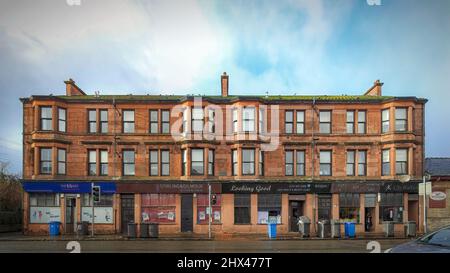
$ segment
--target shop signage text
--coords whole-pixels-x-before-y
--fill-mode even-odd
[[[445,195],[447,194],[441,191],[435,191],[431,193],[430,197],[432,200],[439,201],[445,200],[447,196]]]
[[[258,193],[262,194],[267,193],[301,193],[330,193],[331,183],[263,183],[251,182],[249,183],[222,183],[222,193]]]

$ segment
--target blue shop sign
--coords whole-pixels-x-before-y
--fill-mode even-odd
[[[91,193],[91,182],[66,182],[56,181],[52,182],[44,181],[22,181],[23,187],[26,192],[39,192],[62,193]],[[101,193],[106,194],[114,194],[116,191],[116,183],[112,182],[94,182],[95,187],[100,185]]]

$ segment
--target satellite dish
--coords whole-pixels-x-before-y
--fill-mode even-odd
[[[400,176],[399,177],[399,181],[403,183],[405,182],[409,182],[411,178],[411,176],[409,175],[402,175]]]

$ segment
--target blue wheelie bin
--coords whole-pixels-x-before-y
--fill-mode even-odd
[[[352,238],[356,237],[355,236],[355,223],[353,222],[345,222],[344,226],[345,228],[345,237]]]
[[[56,221],[51,221],[53,222],[49,222],[49,232],[50,236],[58,236],[60,233],[60,222]]]
[[[272,238],[276,238],[277,228],[277,223],[270,223],[269,221],[268,226],[268,234],[269,238],[274,239]]]

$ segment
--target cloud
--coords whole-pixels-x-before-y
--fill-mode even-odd
[[[352,2],[346,1],[319,1],[287,1],[274,3],[273,1],[241,1],[233,2],[233,5],[217,5],[215,12],[222,26],[222,30],[228,33],[233,45],[231,59],[227,59],[224,65],[232,76],[230,86],[236,92],[262,93],[266,91],[278,93],[285,93],[302,90],[306,92],[313,93],[325,85],[331,86],[331,81],[323,72],[326,63],[324,59],[329,39],[352,8]]]
[[[122,1],[118,0],[100,1],[82,1],[80,6],[69,6],[63,1],[48,1],[15,1],[0,3],[0,9],[5,11],[0,18],[0,26],[4,33],[4,42],[15,48],[21,48],[14,53],[31,66],[39,66],[42,73],[54,73],[56,63],[60,71],[71,72],[73,67],[93,69],[104,67],[104,64],[115,66],[114,70],[123,70],[127,74],[134,74],[131,78],[140,87],[157,91],[163,90],[167,92],[180,91],[192,88],[195,82],[200,80],[210,66],[216,64],[226,44],[209,24],[202,8],[197,1]],[[120,75],[99,75],[98,81],[120,76]],[[111,92],[125,92],[122,90],[112,90]]]

